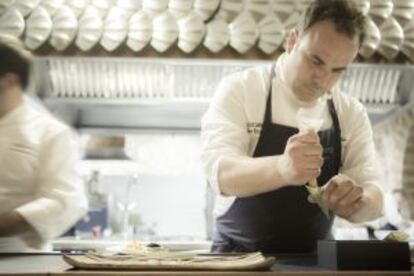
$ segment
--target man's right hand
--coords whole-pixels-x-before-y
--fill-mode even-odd
[[[308,131],[303,133],[299,133],[290,137],[287,142],[284,153],[281,157],[281,173],[287,185],[303,185],[319,176],[323,162],[322,153],[323,149],[320,143],[319,137],[315,131]]]

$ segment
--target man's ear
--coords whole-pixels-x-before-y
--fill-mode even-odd
[[[297,29],[295,28],[294,28],[290,30],[287,37],[286,50],[289,54],[291,52],[297,43],[299,39],[299,33]]]

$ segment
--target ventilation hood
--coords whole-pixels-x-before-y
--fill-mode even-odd
[[[190,132],[199,131],[202,114],[206,111],[210,100],[219,81],[228,74],[254,66],[269,64],[273,61],[253,60],[186,59],[144,58],[42,57],[35,60],[34,89],[51,111],[81,132],[123,132],[123,133],[152,131],[179,131]],[[374,122],[391,113],[398,107],[407,103],[412,99],[414,92],[414,66],[405,65],[354,64],[347,70],[340,83],[341,89],[357,98],[366,105]]]

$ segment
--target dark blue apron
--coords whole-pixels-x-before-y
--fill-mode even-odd
[[[307,201],[308,193],[304,186],[287,186],[274,191],[264,193],[259,195],[243,198],[236,198],[232,205],[227,212],[216,219],[216,227],[213,238],[212,252],[246,252],[261,251],[265,253],[309,253],[314,252],[317,240],[331,237],[331,230],[333,219],[333,213],[328,220],[318,206]],[[270,81],[270,86],[266,106],[265,115],[258,143],[253,156],[257,157],[283,154],[288,138],[299,132],[297,128],[279,124],[273,124],[271,111],[272,83],[275,73],[273,65]],[[318,132],[323,149],[323,155],[324,161],[321,173],[317,180],[319,185],[324,185],[327,181],[338,173],[341,163],[341,133],[337,115],[333,102],[329,98],[328,103],[329,110],[333,123],[331,129],[323,130]]]

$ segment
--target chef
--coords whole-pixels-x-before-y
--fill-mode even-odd
[[[363,40],[365,19],[351,0],[316,0],[310,4],[297,25],[287,36],[286,52],[279,57],[274,65],[247,69],[224,78],[218,87],[214,98],[202,120],[202,161],[210,183],[216,195],[214,211],[215,223],[212,252],[247,252],[260,250],[271,253],[305,253],[314,252],[317,240],[330,238],[333,219],[337,216],[352,222],[362,222],[375,219],[381,215],[383,199],[375,164],[375,154],[371,126],[364,106],[354,98],[338,90],[336,84],[356,56]],[[322,126],[320,130],[310,129],[299,131],[298,112],[300,108],[311,108],[317,105],[321,107]],[[324,214],[314,198],[310,197],[305,185],[309,185],[314,178],[322,189],[321,203],[329,210],[328,216]]]
[[[0,180],[0,251],[5,252],[27,251],[44,249],[47,242],[69,229],[87,210],[87,202],[81,182],[75,168],[78,158],[78,148],[74,135],[70,129],[47,113],[36,111],[27,101],[23,95],[28,83],[32,57],[24,48],[20,41],[13,37],[0,35]]]

